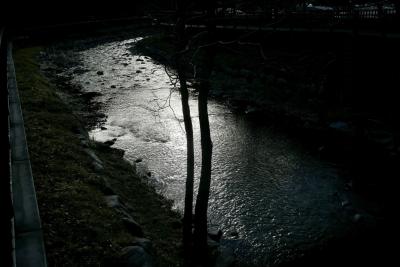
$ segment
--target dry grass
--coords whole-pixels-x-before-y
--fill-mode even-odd
[[[37,60],[41,47],[18,49],[15,53],[16,74],[21,99],[33,172],[44,233],[46,250],[49,266],[118,266],[118,253],[122,247],[128,245],[132,237],[124,227],[117,213],[105,205],[103,192],[105,178],[107,179],[124,201],[132,206],[135,212],[131,215],[142,225],[146,236],[152,240],[156,249],[156,261],[159,266],[178,266],[180,261],[179,250],[181,226],[178,219],[178,215],[169,210],[168,202],[141,181],[133,173],[130,165],[122,160],[121,153],[115,150],[96,151],[105,164],[105,173],[99,174],[93,170],[89,156],[85,154],[77,134],[82,124],[72,111],[57,95],[54,86],[41,74]]]

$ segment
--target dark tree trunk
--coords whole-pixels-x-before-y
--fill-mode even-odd
[[[197,261],[204,266],[208,266],[207,243],[207,213],[210,190],[211,178],[212,146],[208,113],[208,95],[210,88],[210,84],[209,79],[213,68],[215,53],[215,46],[211,44],[215,39],[215,24],[214,20],[215,2],[214,0],[208,0],[206,3],[207,12],[208,46],[204,48],[205,50],[204,61],[200,67],[201,71],[199,72],[200,80],[198,103],[199,118],[201,138],[202,160],[200,181],[195,210],[195,228],[194,232],[195,250]]]
[[[207,213],[211,179],[212,144],[210,133],[207,102],[209,87],[209,83],[206,81],[201,81],[198,99],[199,120],[200,124],[201,136],[202,160],[200,181],[195,210],[195,247],[198,258],[202,264],[207,258],[206,251],[207,253]]]
[[[183,224],[183,235],[184,261],[186,266],[190,266],[192,257],[192,244],[193,243],[192,232],[193,196],[194,170],[194,152],[193,131],[189,103],[189,96],[186,81],[186,77],[183,57],[181,51],[184,50],[187,44],[187,39],[185,33],[185,15],[186,9],[184,0],[177,1],[178,20],[176,25],[177,43],[177,48],[176,65],[180,86],[181,101],[186,135],[187,143],[187,172],[185,194],[185,202]]]
[[[190,261],[192,258],[192,225],[193,203],[193,194],[194,172],[194,164],[193,131],[191,118],[189,105],[188,100],[188,92],[186,84],[186,78],[184,72],[182,68],[178,68],[178,72],[180,83],[180,87],[181,99],[184,121],[186,134],[187,144],[187,172],[185,192],[185,202],[183,224],[183,240],[185,260],[186,264],[190,266]]]

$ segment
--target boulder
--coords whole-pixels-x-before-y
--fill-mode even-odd
[[[329,124],[330,129],[331,128],[339,131],[349,131],[350,129],[350,127],[348,123],[341,121],[336,121]]]
[[[114,208],[118,208],[122,207],[122,203],[120,202],[119,197],[118,195],[108,195],[110,196],[105,196],[105,200],[108,207]]]
[[[151,241],[149,239],[140,237],[133,237],[135,238],[131,241],[131,245],[135,246],[139,246],[145,249],[148,253],[152,253],[153,249],[153,245]]]
[[[353,218],[353,222],[355,223],[359,223],[363,218],[364,217],[360,214],[358,213],[354,215]]]
[[[84,148],[88,148],[89,146],[89,144],[87,140],[81,140],[81,142],[80,140],[81,144]]]
[[[96,172],[100,172],[104,170],[104,166],[100,163],[96,161],[93,161],[92,164],[93,168]]]
[[[115,193],[108,181],[107,178],[103,177],[101,177],[102,181],[102,191],[106,196],[115,195]]]
[[[92,160],[100,164],[100,165],[104,164],[102,162],[97,156],[94,152],[94,151],[88,148],[85,148],[84,150],[87,155],[91,157],[89,158],[92,158]]]
[[[115,141],[116,143],[117,138],[113,138],[112,140],[109,140],[102,143],[106,146],[110,146],[109,147],[113,145],[114,145]]]
[[[150,254],[146,252],[146,250],[140,246],[130,246],[122,249],[121,253],[122,263],[123,261],[123,266],[130,267],[150,267],[154,266],[153,261],[153,260]]]
[[[341,206],[344,207],[346,207],[350,205],[351,204],[350,201],[346,200],[344,200],[341,202]]]
[[[133,211],[131,207],[127,206],[123,203],[120,200],[119,196],[117,195],[107,195],[103,198],[105,198],[105,201],[108,207],[114,208],[119,214],[121,217],[122,218],[127,218],[131,219],[131,217],[129,211]],[[135,226],[131,226],[134,224],[138,224],[133,220],[132,218],[132,221],[135,222],[128,227],[132,227],[132,231],[137,231],[139,234],[140,237],[140,231],[138,230],[133,230]]]
[[[219,242],[223,234],[221,230],[215,227],[213,227],[208,229],[208,236],[213,240]]]
[[[347,190],[351,190],[352,189],[354,184],[353,181],[354,180],[351,180],[345,184],[345,189]]]

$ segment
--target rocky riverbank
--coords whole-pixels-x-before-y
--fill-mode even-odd
[[[78,88],[71,87],[66,77],[56,78],[59,66],[45,67],[46,75],[53,73],[46,78],[39,68],[45,54],[43,48],[17,48],[15,55],[17,77],[21,98],[33,172],[38,198],[38,203],[41,215],[48,261],[50,266],[180,266],[180,242],[181,228],[180,215],[170,210],[171,203],[159,195],[143,180],[135,172],[132,164],[123,160],[123,151],[113,148],[107,143],[99,143],[89,139],[87,129],[103,118],[94,104],[87,106],[93,96],[81,94]],[[61,60],[67,65],[74,61]]]
[[[16,62],[28,136],[43,225],[48,259],[50,265],[77,266],[90,266],[94,265],[111,266],[181,266],[181,215],[171,210],[172,202],[159,195],[148,182],[150,173],[136,172],[136,165],[143,160],[139,157],[133,162],[127,162],[124,158],[124,151],[111,147],[115,141],[97,142],[89,138],[88,131],[94,127],[100,127],[106,118],[102,111],[101,103],[94,100],[102,93],[86,92],[72,82],[73,75],[87,71],[82,66],[76,51],[110,41],[110,38],[96,37],[84,40],[59,43],[55,43],[46,47],[31,47],[18,49],[16,53]],[[210,254],[217,267],[232,266],[235,260],[232,250],[219,244],[222,232],[216,237],[210,232]],[[113,39],[132,37],[132,34],[121,31]],[[44,136],[40,135],[44,128],[49,132]],[[102,71],[96,71],[99,78],[103,75]],[[54,181],[48,179],[50,175],[55,175]],[[71,174],[78,183],[71,182]],[[88,191],[83,191],[87,185]]]

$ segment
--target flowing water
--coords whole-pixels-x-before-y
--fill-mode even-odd
[[[246,117],[235,114],[223,104],[211,100],[209,104],[210,121],[213,144],[212,179],[209,213],[210,224],[215,224],[222,229],[228,239],[227,243],[233,247],[240,260],[251,264],[270,265],[301,255],[302,251],[318,246],[335,236],[345,235],[354,228],[353,218],[356,213],[368,218],[367,213],[351,192],[345,190],[344,182],[335,167],[312,156],[292,140],[271,128],[248,121]],[[103,128],[92,129],[91,136],[100,142],[116,138],[114,146],[125,150],[125,157],[133,163],[138,157],[144,159],[137,165],[139,172],[152,173],[148,179],[161,194],[174,201],[174,209],[181,211],[183,207],[186,163],[186,147],[179,93],[173,87],[165,68],[150,58],[131,53],[130,49],[139,38],[120,41],[113,41],[77,52],[83,67],[87,72],[75,74],[73,82],[82,86],[85,91],[102,93],[95,100],[103,103],[103,112],[108,116]],[[196,95],[189,100],[194,123],[196,168],[196,188],[198,182],[200,163],[199,131]],[[105,74],[98,75],[99,70]]]

